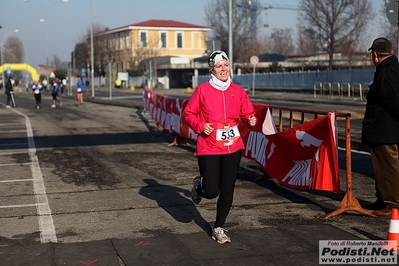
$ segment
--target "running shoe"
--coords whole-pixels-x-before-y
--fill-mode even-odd
[[[231,241],[229,237],[224,233],[228,231],[227,230],[223,228],[219,227],[212,229],[212,239],[216,241],[220,244],[230,243]]]
[[[191,191],[192,195],[191,196],[192,199],[195,204],[199,204],[201,202],[202,198],[202,197],[197,191],[201,186],[201,178],[200,176],[196,176],[193,182],[193,187]]]

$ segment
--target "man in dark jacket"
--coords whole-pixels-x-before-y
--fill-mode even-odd
[[[5,84],[5,94],[7,95],[7,99],[6,106],[8,108],[12,107],[10,106],[11,98],[11,94],[13,94],[13,86],[12,81],[13,81],[12,77],[8,77],[8,78]],[[13,107],[15,107],[14,105]]]
[[[367,97],[367,103],[362,128],[362,142],[370,145],[371,159],[375,176],[376,195],[377,201],[365,207],[374,210],[374,215],[390,215],[392,207],[399,208],[399,67],[398,58],[393,54],[391,42],[385,38],[376,38],[369,49],[374,64],[376,68],[373,79],[369,86],[369,91]]]

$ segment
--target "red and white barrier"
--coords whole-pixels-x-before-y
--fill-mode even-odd
[[[252,128],[243,122],[239,122],[240,133],[244,141],[246,148],[243,152],[243,156],[254,161],[263,168],[266,173],[273,179],[286,186],[298,189],[308,189],[332,191],[340,193],[335,124],[335,114],[331,112],[327,115],[299,125],[281,132],[276,132],[269,110],[268,105],[254,103],[258,124]],[[182,112],[188,100],[156,94],[150,90],[145,90],[143,94],[144,107],[149,111],[153,119],[167,131],[187,139],[196,140],[196,134],[182,121]]]

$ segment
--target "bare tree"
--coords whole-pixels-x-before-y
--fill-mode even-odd
[[[94,72],[96,76],[100,76],[108,63],[107,61],[106,63],[106,56],[108,52],[105,45],[107,40],[106,36],[103,34],[98,34],[106,31],[107,27],[99,23],[93,23],[93,45],[94,67]],[[89,27],[87,30],[86,40],[88,44],[87,46],[90,47],[90,42],[91,30]],[[90,60],[91,55],[88,55],[88,59]]]
[[[148,79],[152,82],[157,80],[158,75],[157,71],[158,67],[159,52],[160,48],[159,43],[160,42],[159,37],[152,37],[147,40],[147,47],[143,47],[137,37],[132,40],[135,45],[133,48],[134,52],[131,59],[131,68],[130,70],[134,76],[141,76],[146,75]],[[154,83],[156,86],[156,82]]]
[[[319,44],[313,40],[317,39],[316,35],[317,35],[313,30],[309,29],[305,29],[302,25],[298,24],[297,26],[298,28],[297,49],[297,53],[302,54],[311,54],[315,53],[319,51],[318,45]]]
[[[233,40],[233,55],[236,62],[248,62],[251,55],[259,53],[259,43],[253,41],[253,35],[256,36],[257,32],[254,32],[254,25],[258,22],[261,9],[256,8],[260,6],[258,0],[254,0],[250,1],[246,0],[233,0],[232,24]],[[213,39],[221,41],[221,49],[228,52],[229,38],[229,0],[210,0],[205,8],[206,19],[208,26],[212,29]]]
[[[285,55],[289,55],[294,53],[295,48],[293,38],[292,39],[293,34],[293,30],[290,28],[282,29],[274,28],[271,34],[271,52],[274,53]]]
[[[300,4],[303,8],[299,16],[299,23],[303,25],[302,31],[312,37],[312,41],[317,44],[319,50],[329,53],[329,69],[332,69],[333,59],[333,55],[339,48],[348,47],[355,47],[358,42],[362,39],[365,32],[370,21],[369,17],[373,17],[374,13],[370,0],[301,0]]]
[[[53,60],[51,64],[53,66],[54,66],[55,69],[59,69],[63,68],[62,61],[57,55],[53,55]]]
[[[268,36],[264,35],[263,37],[262,35],[259,41],[259,54],[264,54],[271,53],[271,48],[269,47],[273,46],[271,44],[271,40],[270,36]]]
[[[5,41],[4,48],[4,63],[22,63],[24,58],[24,48],[23,44],[19,38],[12,36],[14,37],[10,37]]]
[[[89,59],[89,51],[88,46],[86,42],[81,42],[76,44],[73,52],[71,55],[71,62],[73,62],[73,65],[75,73],[73,74],[77,75],[82,67],[86,67],[87,62]]]

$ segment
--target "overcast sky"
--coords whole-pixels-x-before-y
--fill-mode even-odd
[[[75,44],[79,42],[86,33],[90,26],[90,11],[92,11],[93,22],[109,28],[114,28],[153,19],[169,19],[199,25],[206,26],[204,9],[208,2],[214,0],[71,0],[67,3],[62,3],[62,0],[0,0],[0,37],[2,41],[13,35],[18,36],[23,43],[26,50],[27,62],[37,69],[38,64],[46,64],[46,23],[48,27],[48,49],[49,61],[52,61],[53,55],[57,55],[62,61],[70,61],[70,55],[74,48]],[[264,24],[269,24],[269,28],[263,28],[261,33],[270,34],[273,28],[291,28],[296,30],[297,12],[293,10],[276,9],[262,10],[261,18]],[[285,6],[299,6],[299,0],[260,0],[262,6],[274,5],[278,7]],[[377,18],[372,18],[376,21],[385,15],[380,12],[382,1],[372,0],[378,14]],[[379,37],[377,30],[370,30],[370,38]],[[44,19],[47,12],[47,23],[38,21]],[[19,33],[13,33],[14,29],[18,29]],[[365,44],[366,49],[370,44]],[[92,1],[92,8],[89,7]]]

